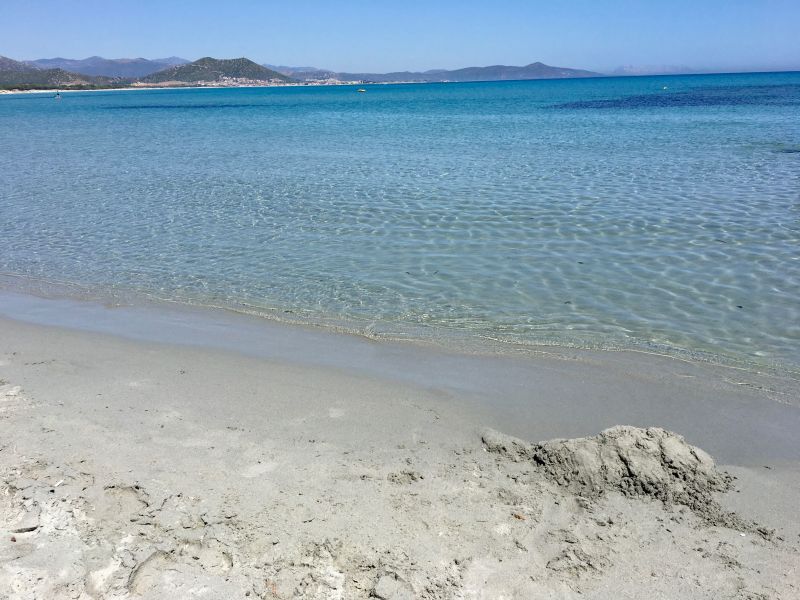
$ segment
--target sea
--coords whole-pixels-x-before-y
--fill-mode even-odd
[[[154,300],[219,308],[372,337],[433,343],[467,351],[523,353],[549,347],[644,351],[800,374],[800,72],[460,83],[74,92],[0,95],[0,286],[130,302]]]

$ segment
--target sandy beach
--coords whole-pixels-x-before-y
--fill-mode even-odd
[[[202,338],[190,312],[161,322],[132,310],[96,307],[58,326],[47,321],[64,307],[41,300],[25,303],[5,295],[0,326],[0,519],[0,597],[27,599],[74,598],[482,598],[795,598],[800,592],[800,522],[795,508],[800,486],[796,381],[653,356],[565,351],[528,359],[465,356],[292,328],[253,329],[251,321],[217,315]]]

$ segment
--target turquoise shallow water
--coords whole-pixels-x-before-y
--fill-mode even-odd
[[[0,96],[0,272],[78,284],[91,289],[259,311],[270,315],[338,325],[360,332],[465,343],[555,344],[696,353],[744,363],[800,367],[800,73],[378,86],[361,95],[353,87],[64,93],[61,102],[42,95]]]

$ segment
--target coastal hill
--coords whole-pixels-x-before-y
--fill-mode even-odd
[[[93,56],[83,59],[72,59],[60,58],[38,59],[28,63],[43,69],[49,69],[58,68],[82,75],[132,79],[146,76],[173,66],[189,63],[190,61],[177,57],[150,60],[142,58],[132,58],[108,59],[97,56]]]
[[[344,81],[397,82],[452,82],[551,79],[589,77],[597,77],[603,74],[585,70],[573,69],[546,65],[540,62],[535,62],[525,66],[516,66],[496,65],[484,67],[470,67],[454,70],[439,69],[422,72],[412,72],[408,71],[385,73],[339,73],[323,69],[280,67],[279,71],[286,75],[302,81],[309,81],[329,79]]]
[[[482,81],[505,80],[548,79],[594,77],[602,74],[585,70],[573,69],[546,65],[540,62],[535,62],[522,67],[498,65],[485,67],[469,67],[451,71],[433,72],[434,76],[445,77],[452,81]]]
[[[115,85],[115,81],[106,77],[92,77],[72,72],[59,68],[42,69],[32,65],[0,56],[0,89],[44,89],[65,87],[78,88],[111,87]]]
[[[225,79],[233,79],[257,81],[288,82],[293,78],[264,67],[246,58],[228,59],[217,59],[206,57],[190,63],[173,66],[139,79],[140,83],[153,84],[172,82],[190,83],[205,82],[219,82]]]

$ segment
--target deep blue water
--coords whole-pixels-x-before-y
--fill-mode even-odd
[[[250,310],[274,316],[338,325],[360,332],[467,344],[555,344],[699,353],[754,364],[800,365],[800,73],[621,78],[462,84],[368,86],[366,94],[349,87],[262,88],[65,93],[59,102],[50,95],[0,95],[0,272],[84,285],[96,291],[149,296]]]

